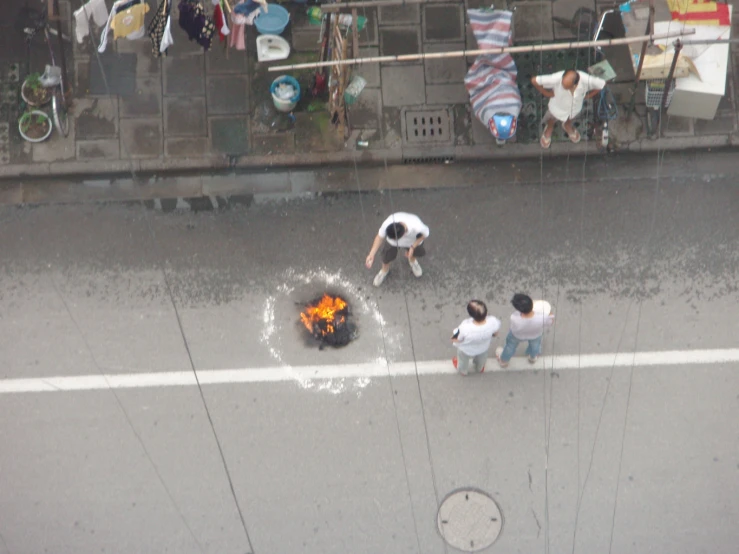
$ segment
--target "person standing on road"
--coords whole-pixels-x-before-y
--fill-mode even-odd
[[[534,311],[534,304],[531,298],[524,294],[516,293],[511,301],[515,311],[510,318],[510,328],[506,340],[505,348],[496,348],[496,356],[501,367],[506,368],[510,360],[515,353],[520,342],[528,340],[528,346],[526,350],[526,354],[530,363],[535,363],[541,351],[541,345],[544,329],[552,325],[554,321],[554,314]]]
[[[463,320],[453,334],[451,339],[458,352],[452,361],[455,368],[462,375],[467,376],[472,365],[472,373],[480,373],[484,372],[492,337],[496,336],[502,322],[493,316],[489,316],[485,303],[479,300],[471,300],[466,307],[470,318]]]
[[[413,274],[417,277],[422,277],[422,269],[417,259],[426,255],[423,243],[430,233],[429,229],[418,216],[404,212],[398,212],[391,215],[383,222],[373,243],[365,263],[368,270],[372,267],[375,256],[383,244],[382,257],[382,267],[374,279],[373,283],[375,287],[381,286],[390,269],[390,264],[396,259],[399,248],[407,249],[405,255],[409,262]]]
[[[560,121],[570,140],[574,143],[578,143],[582,139],[579,133],[573,126],[573,121],[582,111],[584,100],[595,97],[606,84],[604,80],[590,75],[585,72],[574,70],[568,70],[551,74],[532,77],[531,81],[534,87],[545,97],[550,98],[547,111],[543,119],[546,126],[540,139],[541,148],[548,149],[551,145],[551,139],[556,121]]]

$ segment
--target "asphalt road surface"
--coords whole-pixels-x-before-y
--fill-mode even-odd
[[[739,317],[739,193],[735,176],[615,180],[606,175],[563,183],[503,184],[442,190],[390,191],[288,200],[264,200],[216,213],[163,213],[137,204],[0,208],[0,553],[367,554],[456,552],[442,537],[474,541],[495,526],[463,505],[442,534],[437,528],[438,505],[453,491],[470,486],[491,496],[502,512],[502,531],[488,553],[608,553],[735,554],[739,540]],[[453,373],[449,337],[470,298],[482,298],[507,327],[511,295],[519,290],[553,303],[557,322],[544,338],[544,355],[533,368],[519,355],[505,372],[491,358],[485,375],[464,378]],[[381,221],[394,210],[416,212],[431,228],[420,280],[399,259],[381,289],[374,289],[363,261]],[[320,350],[297,321],[302,305],[327,291],[347,298],[360,336],[346,348]]]

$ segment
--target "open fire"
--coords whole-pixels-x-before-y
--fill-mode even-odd
[[[356,336],[356,328],[348,321],[349,315],[348,303],[342,297],[323,294],[323,296],[309,303],[301,313],[299,318],[314,338],[320,340],[325,344],[336,347],[348,344]]]

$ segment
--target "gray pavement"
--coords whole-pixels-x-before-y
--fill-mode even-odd
[[[738,447],[738,362],[680,364],[685,351],[736,348],[739,209],[735,172],[718,175],[696,166],[655,179],[649,176],[618,180],[600,172],[584,181],[574,163],[569,181],[557,165],[547,183],[502,183],[431,190],[377,190],[365,173],[357,177],[363,192],[284,200],[256,196],[251,203],[216,212],[164,212],[142,205],[103,204],[0,208],[0,337],[0,381],[107,374],[149,376],[178,371],[234,369],[258,371],[259,381],[203,386],[203,400],[194,386],[36,393],[0,393],[0,553],[187,552],[239,553],[450,552],[434,527],[438,503],[455,488],[470,486],[486,491],[499,503],[504,519],[502,535],[486,552],[734,553],[739,540]],[[545,339],[545,353],[558,355],[674,351],[656,366],[496,371],[474,379],[435,373],[320,379],[322,370],[348,374],[352,364],[432,364],[452,357],[448,337],[470,297],[482,297],[507,326],[509,296],[520,289],[553,302],[558,322]],[[379,222],[393,210],[416,211],[431,227],[423,278],[415,280],[406,264],[397,263],[382,289],[374,289],[363,261]],[[361,337],[343,350],[319,350],[306,339],[296,319],[299,306],[325,290],[341,292],[351,302]],[[226,463],[248,532],[243,530],[222,461]],[[295,380],[270,381],[270,371],[295,369]],[[317,366],[317,378],[298,377],[302,366]],[[222,460],[204,406],[208,409],[224,454]]]

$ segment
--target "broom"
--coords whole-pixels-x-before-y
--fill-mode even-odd
[[[314,98],[319,96],[325,92],[326,88],[326,79],[325,68],[319,68],[314,75],[311,88],[311,93]],[[319,62],[324,61],[326,51],[328,44],[327,19],[328,15],[324,14],[322,19],[321,28],[321,45],[319,57]]]

